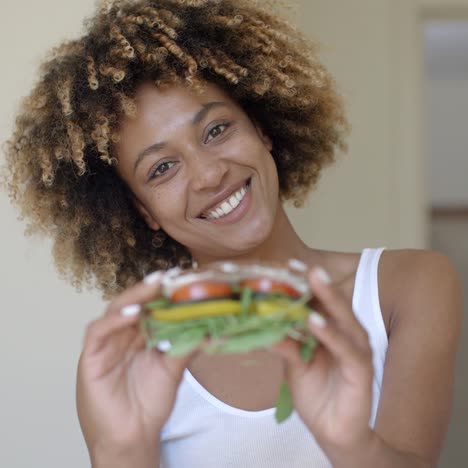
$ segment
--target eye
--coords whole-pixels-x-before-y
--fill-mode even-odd
[[[161,176],[171,169],[172,165],[173,165],[177,164],[174,162],[167,161],[159,164],[151,171],[149,179],[151,180],[153,179]]]
[[[205,141],[205,143],[209,142],[210,140],[215,138],[219,136],[221,134],[229,127],[229,123],[224,123],[216,125],[212,128],[211,128]]]

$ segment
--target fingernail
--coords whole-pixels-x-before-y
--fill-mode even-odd
[[[176,266],[176,267],[171,268],[164,273],[167,278],[171,279],[178,276],[182,270],[181,268]]]
[[[161,278],[163,274],[161,271],[155,271],[147,275],[143,280],[143,282],[148,285],[157,283]]]
[[[313,273],[318,280],[327,285],[331,283],[331,279],[328,273],[321,267],[318,267],[313,270]]]
[[[307,270],[307,265],[303,262],[297,259],[293,258],[292,258],[288,260],[288,266],[292,269],[297,271],[304,272]]]
[[[162,340],[156,346],[158,350],[162,352],[166,352],[170,350],[172,346],[170,342],[167,340]]]
[[[141,306],[138,304],[130,304],[132,305],[128,305],[122,308],[120,312],[122,316],[128,317],[133,316],[139,313],[141,309]]]
[[[316,312],[312,312],[309,316],[309,322],[312,324],[321,328],[323,328],[325,327],[327,323],[324,317]]]

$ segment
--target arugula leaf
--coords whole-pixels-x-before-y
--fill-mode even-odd
[[[303,361],[307,362],[311,361],[312,357],[313,357],[313,353],[317,345],[317,341],[313,338],[314,337],[308,336],[306,342],[302,343],[300,347],[300,354]]]
[[[277,291],[273,291],[275,292],[256,292],[255,295],[256,300],[257,299],[274,300],[280,300],[291,301],[295,300],[290,296],[284,293]]]
[[[196,348],[203,340],[205,336],[205,330],[201,328],[197,328],[199,329],[189,330],[181,334],[171,341],[171,347],[167,354],[173,356],[180,356],[188,354]]]
[[[259,329],[263,327],[267,322],[264,318],[256,315],[249,315],[242,321],[235,319],[228,322],[225,325],[222,332],[223,336],[231,336],[250,331]]]
[[[231,336],[223,344],[219,346],[219,351],[227,353],[237,353],[246,352],[263,347],[269,346],[281,340],[287,333],[289,325],[285,324],[275,324],[275,326],[267,326],[262,329]]]
[[[146,308],[151,310],[154,309],[166,308],[171,305],[169,299],[165,298],[160,298],[158,299],[146,304]]]
[[[284,381],[281,386],[279,394],[276,405],[275,416],[276,422],[280,423],[284,421],[291,415],[294,408],[292,396],[288,383]]]
[[[244,318],[248,315],[250,311],[250,307],[252,300],[253,295],[253,291],[251,288],[245,287],[247,288],[244,288],[241,294],[241,317]]]

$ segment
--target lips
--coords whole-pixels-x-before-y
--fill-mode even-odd
[[[242,200],[250,183],[250,178],[242,182],[232,185],[224,190],[217,196],[213,199],[209,205],[203,209],[198,218],[205,219],[216,219],[224,216],[237,207]]]

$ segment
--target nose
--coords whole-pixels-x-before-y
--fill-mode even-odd
[[[193,154],[190,158],[189,170],[191,181],[191,188],[195,191],[201,191],[204,189],[211,189],[219,187],[223,180],[228,170],[228,164],[221,158],[214,155],[207,155]]]

